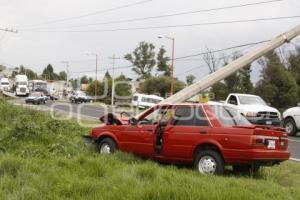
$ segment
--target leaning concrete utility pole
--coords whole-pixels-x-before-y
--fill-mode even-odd
[[[249,52],[243,56],[227,65],[213,73],[205,77],[201,80],[187,87],[175,94],[164,100],[159,104],[171,104],[176,103],[183,102],[198,94],[200,92],[210,87],[216,83],[224,79],[235,72],[247,65],[250,64],[261,57],[285,43],[290,41],[297,36],[300,35],[300,24],[298,26],[276,37],[269,42],[262,46],[254,50]]]

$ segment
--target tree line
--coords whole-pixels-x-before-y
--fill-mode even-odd
[[[253,63],[245,67],[221,81],[213,85],[209,90],[215,94],[215,100],[225,100],[229,93],[242,93],[255,94],[261,96],[266,102],[275,107],[282,110],[296,105],[300,99],[300,48],[295,46],[295,51],[284,55],[275,51],[269,53],[255,63],[255,65],[260,65],[262,69],[259,81],[255,85],[251,81],[251,75]],[[132,64],[132,70],[137,76],[136,82],[140,83],[137,92],[149,94],[157,94],[163,97],[168,97],[171,85],[171,81],[170,77],[172,68],[170,64],[170,59],[166,54],[165,46],[161,46],[157,51],[153,44],[142,41],[138,45],[132,52],[125,55],[124,59],[128,61]],[[90,95],[95,95],[95,88],[97,84],[97,95],[108,93],[104,100],[106,103],[110,103],[112,86],[112,77],[107,71],[103,80],[97,82],[92,78],[85,75],[77,79],[70,79],[73,88],[78,88],[78,84],[90,84],[86,91]],[[31,70],[21,66],[14,72],[13,77],[17,74],[26,74],[30,80],[37,78],[51,80],[66,80],[67,73],[63,70],[56,75],[51,64],[49,64],[43,71],[40,76]],[[239,58],[242,54],[237,52],[230,56],[222,55],[221,59],[216,58],[213,52],[207,49],[207,53],[202,58],[205,62],[211,74],[220,68],[219,66],[224,66],[234,60]],[[174,92],[177,92],[189,85],[193,84],[196,78],[193,74],[187,74],[185,83],[174,76]],[[127,84],[122,85],[117,85],[115,89],[119,96],[129,96],[132,88]],[[117,81],[134,81],[122,74],[114,79]]]
[[[54,72],[53,66],[50,64],[48,64],[44,69],[42,73],[43,74],[38,74],[32,70],[28,68],[25,68],[22,64],[21,66],[14,69],[12,73],[12,78],[19,74],[27,75],[28,79],[31,80],[37,79],[48,80],[54,81],[55,80],[66,80],[67,76],[67,73],[64,71],[59,72],[58,74]]]

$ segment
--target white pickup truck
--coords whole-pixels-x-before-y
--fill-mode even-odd
[[[260,97],[255,95],[245,94],[231,93],[233,94],[229,94],[225,102],[227,105],[236,109],[243,115],[253,124],[261,125],[265,125],[280,126],[281,124],[281,119],[280,112],[275,108],[268,106],[266,102]]]
[[[287,133],[291,136],[293,136],[297,135],[297,132],[300,131],[300,104],[298,104],[298,107],[294,107],[286,110],[283,114],[283,119],[284,123],[283,123]]]

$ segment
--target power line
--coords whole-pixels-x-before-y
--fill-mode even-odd
[[[87,73],[91,73],[95,71],[96,70],[92,70],[88,71],[84,71],[70,72],[75,74],[79,73],[77,74]],[[121,69],[130,68],[134,66],[132,65],[127,66],[129,65],[125,66],[121,66],[113,68],[116,70],[117,69]],[[100,71],[106,71],[112,69],[110,68],[107,68],[99,70]]]
[[[50,31],[52,30],[36,31],[37,32],[69,32],[78,33],[83,32],[81,33],[100,32],[110,32],[123,31],[142,30],[160,29],[167,28],[180,28],[187,27],[202,26],[215,25],[226,24],[243,23],[252,22],[265,21],[269,21],[287,19],[300,18],[300,15],[295,15],[297,16],[284,16],[280,17],[260,18],[253,19],[239,20],[223,21],[215,22],[201,23],[189,24],[173,25],[155,26],[143,27],[123,28],[110,29],[82,30],[64,30]],[[29,30],[28,30],[26,31],[31,31]]]
[[[273,3],[283,1],[285,0],[270,0],[268,1],[263,1],[251,3],[243,4],[238,4],[229,6],[219,7],[207,9],[197,10],[181,12],[174,13],[161,15],[152,16],[146,17],[136,18],[121,20],[117,20],[105,22],[94,23],[79,25],[65,26],[53,27],[47,28],[50,29],[69,28],[75,28],[91,26],[100,25],[115,24],[127,22],[131,22],[142,21],[152,19],[157,19],[170,17],[187,15],[192,14],[208,12],[223,10],[231,9],[236,8],[240,8],[245,7],[258,5],[265,4]],[[37,28],[33,29],[30,30],[36,30]]]
[[[118,10],[125,8],[127,8],[142,4],[147,3],[154,0],[142,0],[144,1],[139,1],[134,3],[128,4],[121,6],[116,7],[104,10],[102,10],[86,14],[80,15],[77,16],[64,18],[56,20],[49,21],[42,23],[35,24],[26,26],[22,26],[24,27],[22,28],[27,27],[41,26],[51,24],[64,22],[87,17],[91,16],[105,13]]]
[[[177,60],[193,57],[194,57],[207,54],[208,53],[215,53],[223,51],[231,50],[234,49],[248,46],[255,45],[263,43],[270,41],[271,40],[265,40],[263,41],[248,43],[240,45],[233,46],[221,49],[211,51],[207,52],[203,52],[195,54],[184,56],[178,57],[174,59]]]
[[[223,51],[230,50],[243,47],[252,46],[258,44],[264,43],[269,41],[271,40],[264,40],[264,41],[248,43],[240,45],[233,46],[221,49],[219,49],[211,51],[203,52],[191,55],[184,56],[175,58],[175,60],[183,59],[184,58],[195,57],[201,55],[203,55],[207,53],[215,53]],[[115,70],[122,69],[130,68],[134,66],[132,65],[128,65],[130,66],[123,66],[115,67]],[[91,71],[83,71],[71,72],[76,74],[76,73],[80,74],[85,73],[91,73],[95,71],[93,70],[89,70]],[[106,71],[110,69],[111,68],[107,68],[100,70],[101,71]]]

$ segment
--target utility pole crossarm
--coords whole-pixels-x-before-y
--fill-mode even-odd
[[[201,80],[189,86],[175,94],[160,103],[163,104],[169,103],[171,104],[176,103],[183,102],[198,94],[200,92],[208,88],[232,74],[263,56],[269,52],[277,48],[283,44],[290,41],[294,38],[300,35],[300,25],[285,33],[280,35],[276,37],[266,44],[248,53],[213,73],[205,77]]]

